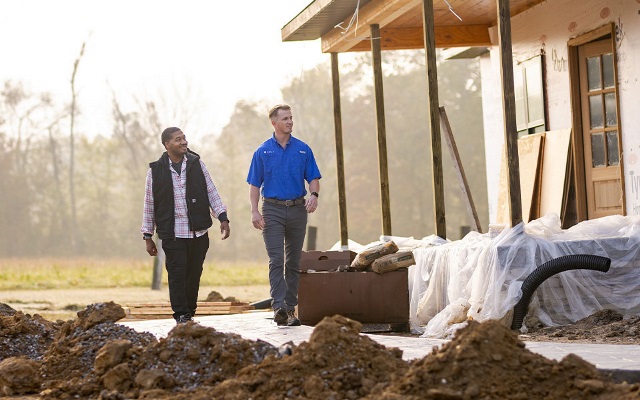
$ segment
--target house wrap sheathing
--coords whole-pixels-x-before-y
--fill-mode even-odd
[[[614,25],[612,39],[617,59],[617,82],[618,86],[620,147],[624,199],[626,203],[625,215],[640,215],[640,0],[588,0],[582,1],[548,0],[512,18],[511,27],[514,69],[541,54],[544,65],[544,88],[546,100],[546,130],[551,131],[572,128],[574,124],[572,106],[570,52],[569,42],[606,25]],[[486,146],[487,178],[490,222],[496,222],[498,204],[500,168],[504,139],[504,129],[501,92],[499,49],[495,27],[490,33],[494,44],[489,51],[480,57],[481,68],[485,142],[496,145]]]

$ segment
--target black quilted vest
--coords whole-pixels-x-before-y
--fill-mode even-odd
[[[170,167],[170,161],[166,151],[158,160],[149,164],[152,172],[152,187],[154,202],[154,211],[158,237],[162,240],[175,239],[175,217],[174,213],[175,207],[174,201],[173,184]],[[212,226],[212,221],[205,177],[201,168],[199,155],[188,149],[187,155],[186,180],[186,196],[190,231],[198,231],[207,229]]]

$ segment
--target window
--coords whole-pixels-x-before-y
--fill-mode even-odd
[[[545,116],[544,88],[543,81],[542,55],[539,55],[520,64],[514,70],[514,84],[516,115],[516,120],[518,133],[518,137],[529,134],[542,132],[546,131]]]

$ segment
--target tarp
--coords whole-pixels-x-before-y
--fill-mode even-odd
[[[611,216],[582,222],[566,230],[562,229],[558,214],[551,213],[539,219],[502,230],[498,235],[494,232],[482,234],[472,231],[461,240],[447,241],[434,236],[418,239],[393,236],[381,236],[379,241],[364,246],[354,243],[350,246],[355,252],[392,239],[401,250],[412,250],[417,263],[409,268],[410,323],[412,332],[434,338],[449,338],[470,319],[481,322],[491,319],[500,319],[510,326],[513,309],[522,296],[521,287],[524,281],[537,267],[560,256],[577,254],[596,255],[611,258],[611,265],[608,272],[578,269],[558,273],[545,280],[536,290],[531,300],[521,331],[525,332],[534,325],[557,326],[575,322],[603,309],[611,309],[622,313],[625,319],[640,313],[640,216]]]

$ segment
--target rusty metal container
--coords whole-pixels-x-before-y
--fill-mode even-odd
[[[364,324],[387,324],[396,326],[396,330],[403,330],[409,326],[409,307],[408,270],[404,268],[382,274],[371,272],[331,272],[343,266],[349,266],[356,254],[351,251],[309,251],[302,254],[298,307],[298,317],[303,325],[315,325],[325,317],[338,314],[358,321]]]

